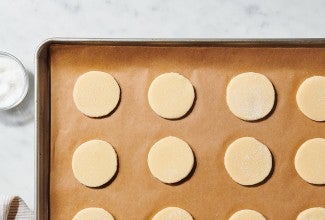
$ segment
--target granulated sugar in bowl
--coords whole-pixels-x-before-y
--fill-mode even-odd
[[[25,97],[27,93],[29,84],[27,72],[22,64],[18,59],[13,56],[9,54],[4,52],[0,52],[0,110],[7,110],[12,108],[18,105]]]

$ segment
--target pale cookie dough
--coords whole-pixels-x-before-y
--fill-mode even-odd
[[[250,137],[244,137],[236,140],[227,148],[224,159],[224,164],[227,171],[233,180],[242,185],[253,185],[263,181],[269,174],[272,168],[272,156],[267,146],[266,146],[254,138]]]
[[[188,176],[193,168],[194,164],[194,156],[192,151],[190,147],[187,143],[180,139],[172,136],[170,136],[162,139],[155,143],[151,148],[148,155],[148,165],[151,172],[153,176],[157,178],[161,181],[165,183],[174,183],[178,182]]]
[[[300,86],[298,90],[296,95],[296,99],[298,106],[302,113],[308,117],[309,118],[315,121],[324,121],[325,119],[325,76],[314,76],[305,80]]]
[[[246,210],[241,210],[233,214],[229,219],[230,220],[266,220],[266,219],[263,215],[258,212],[253,210],[245,209]]]
[[[108,143],[104,141],[100,140],[90,140],[80,145],[75,151],[73,155],[72,162],[72,167],[73,173],[76,179],[81,183],[89,187],[98,187],[108,182],[115,174],[117,170],[118,161],[117,160],[117,155],[113,147]]]
[[[325,220],[325,208],[320,207],[316,207],[314,208],[310,208],[303,211],[297,216],[297,220]]]
[[[183,76],[177,73],[166,73],[161,75],[154,79],[149,88],[148,95],[148,100],[151,107],[154,112],[160,116],[164,118],[170,119],[174,119],[179,118],[183,116],[189,111],[192,106],[194,102],[195,96],[195,92],[193,86],[189,80]]]
[[[109,213],[105,210],[101,208],[86,208],[80,211],[74,216],[72,220],[114,220],[114,217]]]
[[[73,99],[75,104],[79,111],[88,116],[93,117],[99,117],[104,116],[112,112],[116,107],[119,101],[120,97],[120,89],[118,84],[114,78],[109,74],[104,72],[96,71],[92,71],[85,73],[78,78],[74,86],[73,93]]]
[[[270,113],[274,105],[275,99],[275,92],[272,84],[269,79],[265,76],[261,74],[252,72],[246,72],[248,73],[243,73],[236,76],[230,81],[227,87],[226,101],[230,110],[233,114],[241,119],[249,121],[256,120],[263,118]]]
[[[314,138],[307,141],[301,145],[296,154],[295,159],[295,166],[296,170],[302,179],[310,183],[315,184],[325,184],[325,138]]]
[[[176,207],[170,207],[163,209],[156,214],[152,219],[153,220],[193,220],[192,216],[186,211],[180,208]]]

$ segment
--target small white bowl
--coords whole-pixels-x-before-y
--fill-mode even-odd
[[[0,104],[0,110],[8,110],[13,108],[18,105],[23,101],[27,94],[29,86],[29,79],[28,74],[25,68],[19,59],[12,55],[8,53],[0,51],[0,57],[4,57],[8,59],[10,59],[16,62],[17,64],[21,69],[24,74],[24,87],[21,93],[21,94],[17,100],[11,104],[7,106],[1,106]]]

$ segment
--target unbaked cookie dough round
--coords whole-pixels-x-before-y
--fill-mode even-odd
[[[161,75],[154,79],[149,88],[148,95],[148,100],[151,107],[154,112],[160,116],[164,118],[170,119],[174,119],[179,118],[185,115],[191,108],[194,102],[195,97],[195,93],[194,88],[190,81],[186,78],[178,73],[166,73]]]
[[[72,162],[72,167],[73,173],[76,179],[81,183],[89,187],[98,187],[108,182],[115,174],[117,170],[118,161],[117,160],[117,155],[112,145],[104,141],[100,140],[90,140],[80,145],[75,151],[73,155]]]
[[[184,141],[178,138],[171,136],[162,139],[155,143],[151,148],[148,155],[148,165],[151,172],[153,176],[157,178],[161,181],[169,184],[178,182],[187,177],[193,168],[194,164],[194,155],[189,145]]]
[[[296,154],[295,159],[295,166],[296,170],[302,179],[310,183],[315,184],[325,184],[325,138],[314,138],[307,141],[301,145]]]
[[[303,211],[297,216],[297,220],[325,220],[325,208],[320,207],[316,207],[314,208],[310,208]]]
[[[114,220],[114,218],[110,213],[105,210],[101,208],[85,208],[77,213],[73,218],[73,220]]]
[[[266,220],[266,219],[263,215],[258,212],[254,210],[244,209],[246,210],[241,210],[233,214],[229,219],[230,220]]]
[[[85,73],[78,78],[74,86],[73,93],[73,99],[75,104],[79,111],[88,116],[93,117],[99,117],[104,116],[112,112],[116,107],[119,101],[120,97],[120,89],[118,84],[114,78],[109,74],[104,72],[96,71],[92,71]]]
[[[298,90],[296,95],[296,99],[298,106],[302,113],[308,117],[309,118],[315,121],[324,121],[325,119],[325,76],[314,76],[305,80],[300,86]]]
[[[234,115],[241,119],[249,121],[256,120],[263,118],[270,113],[274,105],[275,99],[275,92],[272,84],[269,79],[265,76],[259,73],[247,72],[248,73],[243,73],[236,76],[230,81],[227,87],[226,98],[227,103],[230,110]]]
[[[250,137],[244,137],[236,140],[227,148],[224,159],[224,164],[226,169],[228,173],[234,181],[242,185],[253,185],[263,181],[269,174],[272,168],[272,156],[267,146],[260,142],[254,138]]]
[[[168,207],[164,209],[163,209],[156,214],[152,219],[153,220],[193,220],[192,216],[186,211],[180,208],[176,207]]]

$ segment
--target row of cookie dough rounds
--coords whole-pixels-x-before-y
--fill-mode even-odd
[[[229,146],[224,157],[226,169],[232,178],[237,182],[244,185],[250,185],[260,182],[268,176],[272,166],[272,157],[270,152],[265,145],[253,138],[249,137],[245,137],[236,140]],[[93,187],[100,186],[111,180],[117,171],[118,164],[116,152],[110,144],[104,141],[98,140],[93,140],[84,143],[77,148],[73,156],[72,165],[73,172],[76,178],[82,183],[88,186]],[[174,183],[179,181],[186,177],[193,168],[194,160],[194,155],[189,145],[181,139],[174,137],[166,137],[155,143],[151,148],[148,155],[148,162],[149,168],[152,174],[161,181],[167,183]],[[325,177],[324,173],[321,169],[325,166],[325,139],[317,138],[306,141],[299,149],[296,155],[295,163],[298,173],[307,181],[314,183],[325,183]],[[193,220],[191,214],[181,208],[173,207],[168,207],[158,212],[151,220]],[[86,208],[76,214],[73,220],[114,220],[113,216],[106,211],[100,208]],[[263,215],[253,210],[241,210],[232,215],[229,220],[265,220]],[[325,217],[325,208],[312,208],[304,211],[298,215],[297,220],[321,219]]]
[[[258,73],[249,72],[240,74],[231,79],[227,87],[226,101],[231,112],[242,120],[253,121],[263,118],[270,113],[274,106],[275,102],[275,90],[270,80],[265,76]],[[120,97],[120,88],[116,80],[108,73],[96,71],[90,71],[80,76],[77,80],[74,87],[73,94],[74,101],[78,109],[87,116],[94,117],[101,117],[109,114],[117,107]],[[177,73],[166,73],[159,76],[153,80],[149,88],[148,95],[148,100],[152,110],[160,116],[167,119],[175,119],[180,118],[187,114],[194,104],[195,96],[195,91],[191,82],[185,77]],[[296,99],[299,109],[309,118],[316,121],[325,121],[325,76],[314,76],[305,80],[300,86],[296,95]]]
[[[168,207],[163,209],[153,216],[152,220],[194,220],[190,213],[183,209],[176,207]],[[110,213],[105,210],[101,208],[87,208],[80,211],[74,216],[73,220],[114,220],[114,217]],[[310,208],[303,211],[297,216],[296,220],[321,220],[325,219],[325,208],[319,207]],[[228,220],[266,220],[266,218],[260,213],[254,210],[245,209],[237,212],[232,215]]]
[[[233,180],[242,185],[254,185],[263,181],[270,173],[272,169],[272,155],[267,146],[254,138],[250,137],[243,137],[236,140],[229,145],[225,153],[224,160],[225,169]],[[103,185],[113,179],[117,172],[118,166],[118,157],[112,145],[102,140],[90,140],[80,145],[75,151],[72,158],[72,168],[75,178],[81,183],[90,187],[98,187]],[[170,184],[179,182],[188,176],[194,168],[195,156],[190,146],[184,141],[176,137],[171,136],[160,139],[152,146],[148,154],[147,161],[149,169],[152,175],[159,180],[164,183]],[[301,178],[310,183],[315,184],[325,184],[325,138],[314,138],[307,141],[301,145],[296,154],[294,163],[297,172]]]
[[[245,137],[235,140],[227,149],[224,158],[224,164],[228,173],[234,181],[242,185],[254,185],[265,180],[272,170],[272,155],[267,146],[254,138],[250,137]],[[306,141],[301,145],[296,154],[294,164],[297,172],[302,179],[312,184],[325,184],[325,138],[315,138]]]

